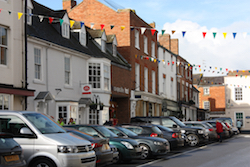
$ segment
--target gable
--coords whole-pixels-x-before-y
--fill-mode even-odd
[[[62,20],[63,18],[63,23],[70,24],[69,18],[67,13],[63,16]]]
[[[33,5],[31,1],[32,0],[27,0],[27,7],[31,9],[33,9]]]

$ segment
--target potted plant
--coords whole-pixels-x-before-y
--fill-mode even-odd
[[[89,108],[94,110],[97,109],[97,104],[93,102],[89,105]]]

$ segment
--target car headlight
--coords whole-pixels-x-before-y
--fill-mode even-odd
[[[154,141],[154,144],[157,145],[163,145],[163,143],[161,142]]]
[[[134,149],[134,147],[128,142],[123,141],[121,142],[125,147],[126,145],[127,149]]]
[[[204,131],[202,130],[198,130],[199,135],[200,134],[204,134]]]
[[[180,130],[181,133],[184,134],[187,132],[184,130]]]
[[[78,151],[77,147],[73,146],[58,146],[58,152],[61,153],[77,153]]]

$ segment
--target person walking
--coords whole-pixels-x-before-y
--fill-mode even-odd
[[[72,125],[76,124],[74,120],[72,119],[74,118],[70,118],[69,123],[68,121],[68,125]]]
[[[219,138],[219,142],[222,142],[222,137],[223,129],[223,125],[221,124],[222,123],[218,121],[220,120],[216,120],[216,131],[218,135]]]
[[[239,120],[237,122],[237,127],[239,131],[240,134],[241,132],[242,122]]]

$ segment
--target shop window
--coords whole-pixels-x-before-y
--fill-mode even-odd
[[[8,95],[0,94],[0,110],[9,110],[10,100],[10,95]]]

